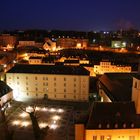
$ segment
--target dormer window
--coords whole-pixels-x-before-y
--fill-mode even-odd
[[[118,128],[118,124],[116,122],[115,127],[116,128]]]
[[[134,128],[134,123],[131,123],[131,128]]]
[[[102,126],[99,122],[98,128],[101,128]]]
[[[107,124],[107,128],[110,128],[110,124]]]
[[[124,123],[123,126],[123,128],[126,128],[126,123]]]

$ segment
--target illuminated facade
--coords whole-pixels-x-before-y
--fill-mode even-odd
[[[29,60],[29,64],[41,64],[42,62],[42,57],[30,57]]]
[[[75,140],[139,140],[140,138],[140,116],[137,115],[135,111],[135,107],[134,102],[124,103],[125,102],[117,103],[104,103],[96,102],[92,107],[89,117],[84,123],[76,123],[75,126]]]
[[[13,88],[13,92],[15,100],[29,99],[31,98],[40,99],[45,97],[49,99],[62,100],[82,101],[86,101],[88,100],[89,90],[89,72],[85,69],[81,67],[64,66],[60,66],[50,65],[51,66],[43,65],[16,65],[16,66],[11,69],[11,70],[7,72],[6,76],[7,84]]]
[[[59,46],[62,48],[75,48],[80,49],[87,48],[88,44],[88,39],[84,39],[70,38],[58,38],[56,43],[58,47]]]
[[[116,65],[112,65],[111,62],[100,62],[100,65],[94,65],[94,70],[95,74],[101,74],[114,72],[118,72],[122,73],[122,72],[126,73],[126,72],[130,73],[131,71],[131,66],[126,66]]]

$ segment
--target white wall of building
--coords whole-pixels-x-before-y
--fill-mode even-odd
[[[6,76],[7,83],[12,89],[13,87],[13,94],[15,99],[23,100],[21,99],[24,98],[36,98],[36,99],[45,97],[44,96],[46,93],[49,99],[64,100],[82,101],[86,101],[88,100],[89,90],[89,76],[79,75],[66,75],[46,74],[38,74],[18,73],[7,73]]]

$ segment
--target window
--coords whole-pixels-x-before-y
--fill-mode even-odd
[[[37,80],[37,77],[35,77],[35,80]]]
[[[104,136],[100,136],[100,140],[104,140]]]
[[[64,95],[64,98],[66,98],[66,95]]]
[[[66,89],[64,89],[64,92],[66,92]]]
[[[66,87],[66,83],[64,83],[64,87]]]
[[[76,96],[74,94],[74,99],[76,99]]]
[[[43,86],[45,86],[45,82],[43,82]]]
[[[36,95],[37,96],[38,96],[37,92]]]
[[[129,140],[135,140],[135,136],[129,136]]]
[[[76,87],[76,84],[74,84],[74,87]]]
[[[18,75],[17,78],[18,79],[19,79]]]
[[[93,140],[97,140],[97,136],[93,136]]]
[[[38,89],[39,88],[36,88],[36,92]]]
[[[66,78],[64,78],[64,81],[66,81]]]
[[[74,78],[74,81],[76,81],[76,78]]]
[[[54,88],[54,92],[56,92],[56,88]]]
[[[54,83],[54,86],[56,86],[56,83]]]
[[[45,77],[43,77],[43,80],[45,80]]]
[[[74,93],[76,93],[76,90],[74,88]]]
[[[48,80],[48,77],[46,77],[46,80]]]
[[[28,82],[26,82],[26,85],[28,85]]]
[[[106,140],[111,140],[111,136],[107,136]]]
[[[54,81],[56,81],[56,77],[54,77]]]
[[[29,77],[26,77],[26,81],[28,78]]]
[[[30,94],[26,93],[27,96]]]
[[[26,90],[28,90],[28,87],[26,87]]]

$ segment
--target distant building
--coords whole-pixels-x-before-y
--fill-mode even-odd
[[[41,64],[42,62],[42,57],[29,57],[29,64]]]
[[[19,41],[18,47],[22,47],[31,46],[35,46],[36,42],[35,44],[35,41]]]
[[[140,128],[140,115],[137,114],[135,108],[134,102],[122,102],[112,103],[96,102],[92,105],[91,110],[88,116],[83,118],[76,122],[75,127],[75,140],[121,140],[139,140],[140,138],[140,132],[139,134]]]
[[[12,90],[5,82],[1,81],[0,82],[0,106],[3,107],[6,103],[10,102],[13,98],[13,91]]]
[[[80,49],[87,48],[88,44],[88,39],[84,39],[72,38],[58,38],[56,43],[58,47],[59,45],[61,49],[62,48],[76,48]]]
[[[83,67],[77,66],[72,66],[48,65],[50,66],[44,65],[17,65],[14,67],[6,73],[6,78],[7,84],[13,88],[13,93],[14,97],[16,100],[29,99],[33,98],[36,99],[41,99],[45,98],[59,100],[83,101],[88,101],[89,91],[89,72],[85,69]]]
[[[9,34],[3,34],[1,35],[0,36],[0,43],[1,49],[5,51],[8,50],[12,50],[13,49],[15,45],[17,40],[16,36],[13,36]]]
[[[123,65],[115,65],[110,62],[106,61],[102,61],[102,63],[101,61],[99,65],[94,65],[94,70],[95,74],[99,74],[110,73],[115,72],[126,73],[126,72],[130,73],[131,71],[131,66]]]

